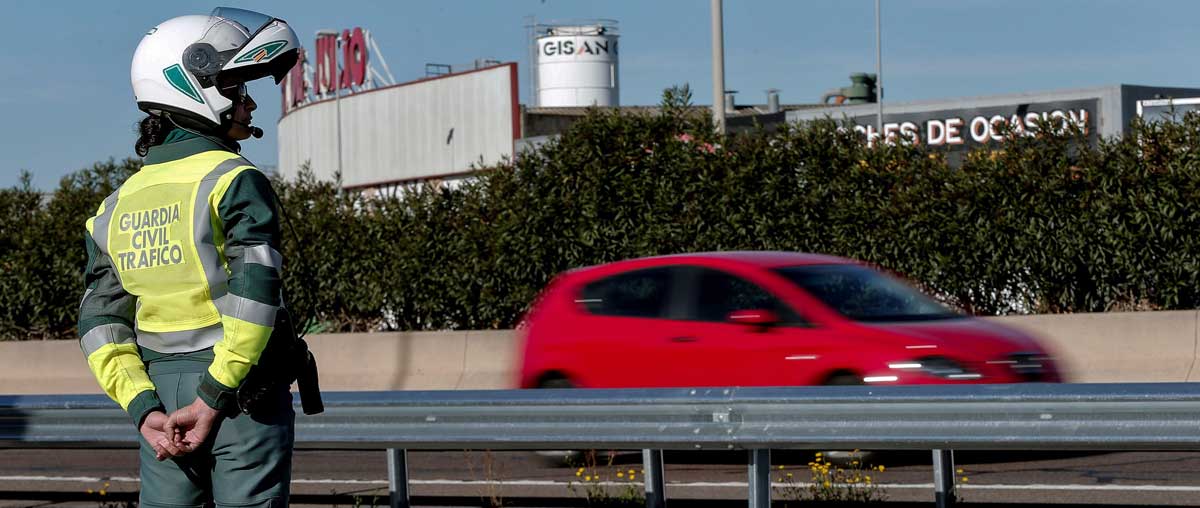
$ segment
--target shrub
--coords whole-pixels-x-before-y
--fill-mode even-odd
[[[689,107],[687,89],[672,89],[654,114],[595,109],[557,139],[495,167],[479,168],[478,177],[457,186],[425,184],[383,197],[340,191],[336,182],[315,181],[310,174],[275,185],[288,216],[283,243],[287,303],[317,331],[484,329],[513,327],[540,289],[563,270],[633,257],[697,251],[752,249],[818,252],[862,259],[907,276],[944,301],[978,314],[994,314],[1197,308],[1200,300],[1200,128],[1200,117],[1188,114],[1179,124],[1134,124],[1126,136],[1088,144],[1084,133],[1043,128],[1031,136],[1012,135],[996,149],[970,152],[953,166],[938,150],[909,144],[868,147],[852,130],[829,120],[726,136],[715,135],[706,111]],[[66,178],[47,201],[25,181],[0,193],[0,338],[71,338],[81,285],[83,223],[107,193],[139,166],[137,160],[101,163]]]

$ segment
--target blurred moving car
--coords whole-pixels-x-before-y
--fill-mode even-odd
[[[1057,382],[1063,381],[1048,352],[1035,339],[1013,328],[961,314],[941,304],[898,279],[855,260],[823,255],[780,252],[718,252],[635,259],[568,271],[551,282],[517,328],[523,341],[520,388],[572,388],[664,387]]]

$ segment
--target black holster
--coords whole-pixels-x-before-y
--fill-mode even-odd
[[[318,371],[315,357],[308,348],[306,342],[302,339],[297,339],[302,346],[304,351],[303,365],[298,373],[297,382],[303,412],[307,415],[314,415],[324,412],[323,402],[320,391]]]
[[[324,409],[319,386],[317,363],[306,342],[297,336],[289,312],[281,307],[276,321],[276,325],[258,364],[253,366],[237,392],[238,409],[243,413],[250,414],[263,410],[280,390],[288,390],[293,382],[297,382],[304,414],[310,415],[322,413]]]

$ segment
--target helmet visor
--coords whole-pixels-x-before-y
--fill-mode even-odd
[[[272,16],[249,10],[227,7],[218,7],[210,13],[209,28],[201,41],[210,43],[220,54],[214,58],[218,63],[217,84],[223,86],[233,83],[249,81],[272,75],[277,84],[295,64],[298,57],[294,32],[284,21]]]
[[[210,15],[207,23],[197,41],[186,49],[183,56],[185,67],[199,79],[202,87],[212,86],[214,76],[218,73],[252,40],[255,33],[271,22],[273,18],[256,12],[234,8],[216,8]]]
[[[218,7],[213,10],[209,17],[214,21],[220,19],[232,21],[238,24],[245,33],[247,40],[251,39],[256,33],[276,18],[253,11],[243,9],[228,7]]]

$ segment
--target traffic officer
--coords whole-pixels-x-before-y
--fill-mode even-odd
[[[238,154],[240,141],[263,133],[251,123],[256,104],[246,92],[245,82],[272,75],[277,84],[298,59],[296,33],[281,19],[242,9],[218,8],[209,15],[188,15],[167,20],[147,32],[135,51],[130,75],[138,107],[149,115],[141,123],[137,150],[145,166],[102,202],[95,216],[87,220],[85,284],[78,326],[81,348],[102,389],[129,413],[141,434],[141,507],[228,506],[287,506],[295,418],[288,388],[292,378],[265,367],[283,362],[295,337],[281,297],[280,215],[267,177]],[[238,400],[242,390],[261,394],[253,401]]]

